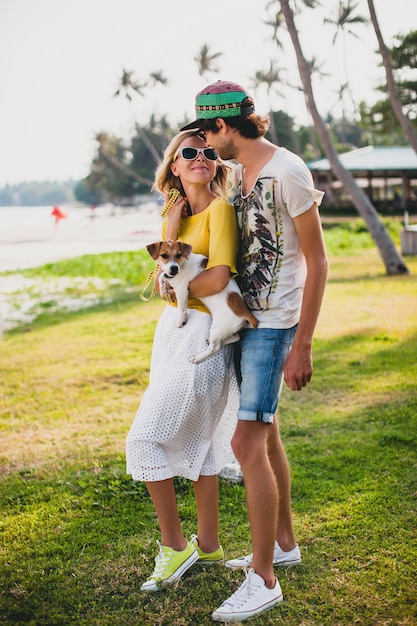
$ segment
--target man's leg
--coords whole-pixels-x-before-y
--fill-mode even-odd
[[[279,473],[276,461],[273,469],[269,457],[269,450],[275,460],[277,445],[277,426],[272,423],[279,398],[284,363],[290,348],[295,329],[245,329],[241,334],[237,364],[241,377],[240,388],[241,392],[237,426],[232,441],[232,448],[242,470],[245,484],[249,522],[251,534],[253,553],[236,561],[238,568],[243,560],[247,565],[246,579],[235,593],[230,596],[212,615],[214,621],[242,621],[273,607],[283,599],[281,588],[273,570],[275,536],[278,524],[278,491],[275,471]],[[228,567],[235,567],[233,560],[228,562]],[[270,435],[270,429],[275,429],[275,434]]]
[[[279,432],[279,425],[277,415],[274,415],[274,423],[267,428],[268,434],[267,445],[269,459],[275,478],[278,494],[278,510],[277,517],[276,538],[281,548],[286,552],[292,550],[296,544],[292,523],[291,502],[291,482],[289,465],[283,444]]]
[[[275,476],[268,458],[267,449],[268,430],[274,425],[258,422],[238,421],[235,433],[232,440],[232,447],[236,457],[241,466],[245,484],[248,513],[252,542],[253,554],[252,567],[258,575],[263,578],[268,589],[274,587],[276,581],[272,565],[278,513],[278,494]]]

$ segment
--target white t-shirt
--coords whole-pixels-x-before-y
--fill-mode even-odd
[[[233,200],[240,232],[240,247],[237,264],[239,275],[238,280],[246,303],[258,320],[260,328],[289,328],[295,325],[299,320],[303,292],[306,276],[306,265],[294,224],[293,219],[310,209],[314,203],[320,205],[324,193],[315,189],[311,173],[301,158],[284,148],[278,148],[271,160],[264,166],[251,192],[243,197],[241,192],[242,166],[237,166],[235,173],[235,190]]]

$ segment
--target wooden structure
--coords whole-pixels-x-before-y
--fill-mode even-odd
[[[369,146],[338,155],[340,161],[365,191],[373,203],[385,208],[389,207],[398,211],[417,210],[417,155],[410,146]],[[326,158],[306,163],[314,176],[316,187],[326,192],[325,204],[337,206],[349,204],[349,197],[345,194],[341,184],[334,175]]]

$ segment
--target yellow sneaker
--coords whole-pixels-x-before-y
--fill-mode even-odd
[[[203,552],[199,547],[197,535],[192,535],[191,539],[191,543],[194,547],[198,554],[198,559],[200,563],[207,564],[224,564],[224,554],[223,549],[221,546],[216,550],[212,552],[208,553]]]
[[[155,558],[155,568],[150,578],[141,586],[141,590],[153,592],[158,591],[162,588],[175,582],[180,579],[183,574],[198,560],[199,556],[197,551],[192,543],[188,542],[186,548],[182,551],[176,551],[167,546],[162,546],[158,540],[159,552]]]

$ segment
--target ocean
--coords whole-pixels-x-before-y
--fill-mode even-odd
[[[100,206],[94,209],[72,205],[59,207],[65,212],[65,217],[56,221],[52,214],[53,206],[30,207],[26,206],[0,207],[0,272],[12,271],[87,254],[138,249],[159,238],[162,219],[160,215],[161,207],[151,198],[137,207],[123,208],[108,205]]]

